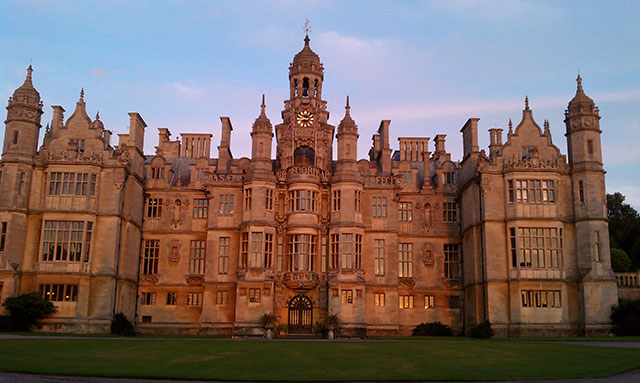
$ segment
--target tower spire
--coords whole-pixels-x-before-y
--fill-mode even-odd
[[[80,93],[80,97],[79,102],[84,102],[84,89],[82,88]]]
[[[32,85],[32,73],[33,71],[31,63],[27,69],[27,75],[25,80],[25,84],[28,84]]]
[[[525,98],[525,110],[529,110],[529,103],[528,94]]]
[[[579,73],[576,80],[577,82],[577,94],[580,93],[584,93],[582,85],[582,79]]]
[[[261,115],[265,114],[265,110],[266,106],[265,101],[265,96],[266,95],[262,94],[262,98],[261,111]]]
[[[350,115],[350,110],[349,97],[347,94],[346,103],[345,109],[346,111],[346,115]]]

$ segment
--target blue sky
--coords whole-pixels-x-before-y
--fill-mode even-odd
[[[6,100],[23,81],[26,67],[33,61],[34,83],[46,105],[42,125],[51,120],[51,105],[62,105],[71,116],[80,91],[84,87],[88,113],[93,116],[98,110],[106,127],[115,133],[126,133],[129,111],[140,112],[148,125],[144,151],[152,154],[157,143],[157,128],[168,127],[175,136],[182,132],[210,132],[217,147],[221,116],[229,116],[233,124],[232,149],[235,157],[249,155],[248,135],[252,121],[258,116],[261,93],[267,94],[267,113],[273,124],[279,122],[284,99],[288,96],[288,64],[303,45],[302,25],[307,17],[311,23],[311,45],[326,67],[323,95],[331,112],[330,123],[337,125],[343,116],[346,95],[350,95],[351,113],[359,126],[359,156],[365,158],[373,135],[381,119],[391,119],[392,144],[400,136],[428,136],[447,133],[447,149],[459,160],[462,147],[459,129],[469,117],[479,117],[480,147],[487,148],[489,127],[506,127],[509,119],[519,123],[526,94],[538,125],[548,118],[554,142],[566,154],[563,112],[575,92],[577,71],[583,76],[585,92],[600,106],[603,148],[608,192],[621,191],[636,208],[640,208],[640,151],[634,143],[640,143],[640,1],[530,1],[508,0],[484,1],[293,1],[122,1],[0,1],[0,95]]]

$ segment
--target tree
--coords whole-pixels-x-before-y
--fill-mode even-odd
[[[625,251],[617,248],[613,248],[609,251],[611,251],[611,262],[612,268],[614,272],[624,272],[628,271],[631,267],[631,261],[629,257]]]
[[[40,294],[33,292],[34,293],[24,294],[14,297],[8,297],[2,305],[9,311],[9,329],[16,331],[30,331],[32,327],[40,327],[39,320],[58,311],[50,301],[45,301]]]
[[[635,244],[640,241],[640,216],[636,210],[631,206],[625,202],[625,196],[618,192],[611,194],[607,194],[607,214],[609,221],[609,232],[611,247],[624,250],[630,257],[633,270],[640,268],[640,243],[638,243],[635,254],[633,250]]]

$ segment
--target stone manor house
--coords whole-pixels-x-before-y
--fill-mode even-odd
[[[310,333],[313,325],[331,314],[338,314],[348,335],[407,334],[418,323],[440,321],[460,332],[488,320],[500,336],[594,334],[607,332],[611,305],[617,303],[616,281],[611,269],[598,109],[584,92],[578,76],[577,91],[564,113],[568,153],[564,156],[553,143],[548,122],[539,127],[526,100],[521,121],[504,135],[502,129],[491,129],[488,151],[478,147],[478,118],[471,118],[462,126],[463,158],[453,161],[445,146],[445,135],[399,138],[397,144],[390,143],[390,120],[382,120],[373,137],[368,159],[357,159],[358,126],[350,115],[349,99],[338,127],[330,125],[327,104],[322,98],[324,70],[318,55],[311,50],[308,37],[288,68],[290,94],[275,126],[267,116],[264,100],[251,132],[251,158],[235,158],[231,152],[232,122],[222,116],[217,158],[210,157],[212,134],[183,133],[175,140],[167,128],[159,128],[155,154],[143,153],[146,123],[138,113],[130,113],[129,133],[119,134],[117,146],[111,145],[111,133],[98,118],[89,118],[82,92],[73,112],[65,121],[63,106],[53,106],[53,117],[38,148],[43,104],[32,82],[32,68],[8,102],[0,174],[0,297],[36,291],[56,305],[58,312],[45,321],[45,330],[72,332],[108,332],[113,314],[123,312],[141,333],[208,334],[259,334],[261,315],[273,312],[290,333]]]

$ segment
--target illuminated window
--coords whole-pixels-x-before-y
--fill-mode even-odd
[[[353,290],[342,290],[342,303],[345,304],[352,304],[353,302]]]
[[[201,306],[202,304],[203,297],[203,293],[188,293],[187,296],[187,306]]]
[[[43,299],[47,301],[62,302],[74,302],[78,300],[78,285],[64,284],[40,284],[39,287],[39,291]]]
[[[435,308],[435,297],[432,295],[425,295],[424,298],[424,308],[427,309],[431,309]]]
[[[259,303],[260,301],[260,294],[261,290],[259,289],[252,288],[250,289],[249,290],[249,301],[253,303]]]
[[[399,277],[404,278],[408,278],[413,277],[412,248],[412,243],[399,243]]]
[[[561,308],[561,295],[559,290],[521,290],[522,307],[531,308]]]
[[[384,307],[385,305],[385,294],[383,293],[374,293],[374,307]]]
[[[162,210],[163,200],[160,198],[148,198],[147,201],[147,217],[152,218],[158,218],[162,217]]]
[[[411,295],[400,295],[399,298],[399,308],[402,309],[410,309],[414,308],[414,297]]]
[[[412,220],[412,203],[410,202],[399,202],[398,205],[398,220],[402,222],[411,222]]]

